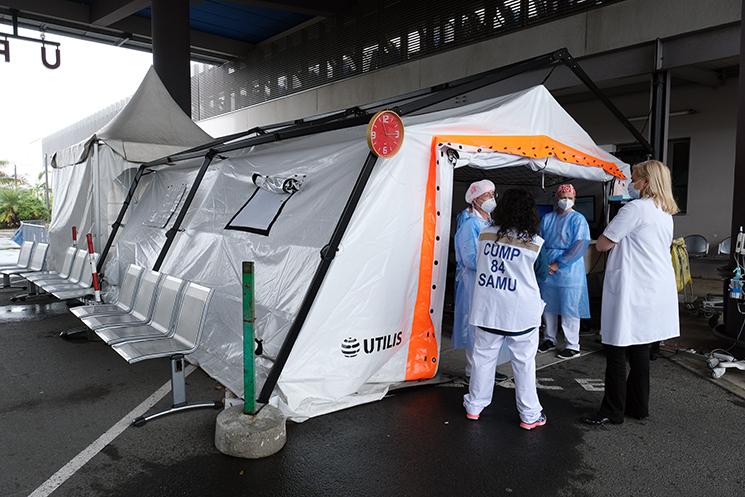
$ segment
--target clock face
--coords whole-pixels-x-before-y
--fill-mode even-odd
[[[395,112],[386,110],[377,113],[373,116],[368,126],[368,144],[372,152],[379,157],[388,158],[393,156],[400,150],[404,137],[404,126],[401,118]]]

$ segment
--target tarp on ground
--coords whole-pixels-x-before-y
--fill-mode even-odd
[[[185,114],[172,98],[152,67],[151,67],[135,93],[124,108],[105,126],[85,140],[53,154],[51,159],[53,200],[52,217],[49,229],[50,237],[49,261],[52,268],[58,267],[71,243],[71,227],[76,226],[81,237],[89,232],[93,234],[96,251],[100,251],[106,240],[136,171],[140,164],[205,143],[212,139]]]
[[[515,94],[457,108],[405,119],[406,135],[401,151],[392,158],[378,161],[323,284],[282,373],[271,401],[294,419],[299,420],[382,398],[391,387],[403,382],[434,377],[439,367],[443,303],[446,277],[454,167],[500,168],[522,167],[536,172],[603,182],[629,175],[628,166],[599,148],[541,85]],[[321,249],[327,244],[368,153],[364,126],[237,150],[215,159],[208,170],[160,271],[215,288],[201,345],[191,360],[238,395],[243,393],[242,361],[241,261],[255,262],[256,306],[256,331],[263,353],[257,358],[257,385],[261,388],[320,262]],[[163,166],[144,178],[106,266],[107,273],[121,272],[131,262],[151,268],[164,242],[183,194],[194,181],[201,158],[175,166]],[[277,177],[306,176],[303,188],[295,194],[270,193],[254,186],[256,174]]]

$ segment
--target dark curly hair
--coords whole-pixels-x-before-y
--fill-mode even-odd
[[[498,236],[502,236],[511,231],[515,233],[521,239],[528,241],[538,234],[538,226],[539,222],[535,208],[535,201],[533,195],[528,191],[521,189],[509,189],[500,195],[496,208],[491,212],[492,224],[499,227]]]

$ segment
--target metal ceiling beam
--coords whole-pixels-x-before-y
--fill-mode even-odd
[[[43,16],[49,19],[49,21],[58,20],[82,24],[88,24],[90,20],[90,7],[84,4],[63,0],[58,1],[52,0],[0,0],[0,8],[5,7],[9,9],[15,9],[23,13],[31,13]]]
[[[352,1],[336,0],[326,0],[322,1],[306,0],[232,0],[236,3],[273,10],[303,14],[313,16],[321,16],[328,17],[340,14],[352,7],[356,2]]]
[[[245,57],[254,46],[253,44],[208,33],[202,31],[190,30],[190,44],[193,51],[197,49],[211,52],[222,57],[227,60]],[[110,27],[122,32],[141,36],[151,39],[151,22],[149,18],[135,16],[131,16],[113,24]]]
[[[150,20],[144,17],[130,16],[109,26],[99,26],[91,23],[91,8],[87,5],[66,0],[0,0],[0,23],[10,23],[10,9],[17,9],[21,27],[32,29],[44,28],[48,32],[103,43],[108,43],[138,50],[151,51]],[[192,29],[190,36],[192,59],[216,63],[239,59],[246,56],[254,45],[244,42]]]
[[[90,23],[99,26],[108,26],[114,23],[122,20],[141,10],[150,6],[151,0],[95,0],[90,7]]]
[[[692,66],[685,66],[674,69],[671,71],[673,78],[700,85],[711,88],[716,88],[722,85],[723,81],[718,72],[713,70]]]

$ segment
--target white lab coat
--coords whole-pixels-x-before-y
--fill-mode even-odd
[[[651,343],[679,336],[679,321],[677,292],[670,251],[673,235],[673,221],[671,216],[657,207],[651,198],[634,200],[622,208],[603,233],[606,237],[617,244],[610,252],[607,262],[603,290],[601,325],[601,337],[604,344],[616,346],[626,346]]]

